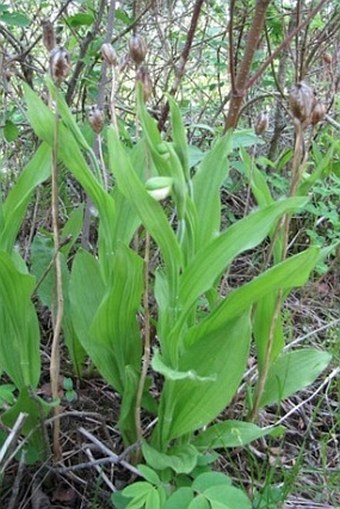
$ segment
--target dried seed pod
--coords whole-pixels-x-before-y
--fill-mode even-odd
[[[104,125],[105,117],[103,110],[96,105],[94,105],[89,109],[88,118],[89,122],[93,131],[98,134],[102,131]]]
[[[140,81],[142,83],[144,96],[144,100],[146,103],[151,96],[152,94],[152,81],[150,76],[147,70],[144,66],[140,66],[136,74],[136,81]]]
[[[330,53],[326,52],[322,54],[322,58],[324,62],[328,65],[330,65],[331,64],[333,59],[332,60],[332,55]]]
[[[137,65],[141,64],[144,60],[147,52],[147,46],[145,41],[143,37],[137,34],[131,37],[128,44],[130,57]]]
[[[52,51],[55,48],[56,44],[56,40],[55,35],[54,28],[52,24],[49,20],[46,20],[42,22],[43,34],[43,43],[45,47],[48,51]]]
[[[289,98],[289,103],[291,111],[295,119],[296,119],[302,123],[308,123],[310,120],[311,114],[314,107],[316,101],[315,96],[313,89],[303,82],[301,82],[292,87],[290,91]]]
[[[59,85],[68,75],[71,67],[69,54],[64,48],[60,47],[55,47],[50,53],[50,69],[51,75],[54,81]]]
[[[269,125],[269,116],[267,111],[262,111],[258,116],[254,127],[256,135],[258,135],[262,134],[268,129]]]
[[[108,43],[104,43],[101,48],[101,53],[103,58],[108,65],[112,66],[116,66],[118,63],[118,61],[116,53],[112,45]]]
[[[311,123],[314,125],[321,121],[325,116],[326,114],[326,108],[324,104],[318,101],[315,105],[312,112],[311,117]]]

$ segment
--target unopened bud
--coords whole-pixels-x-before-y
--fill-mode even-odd
[[[63,48],[59,47],[55,47],[50,53],[50,69],[51,75],[54,81],[59,85],[68,75],[71,67],[69,53]]]
[[[325,63],[329,65],[331,64],[333,59],[332,60],[332,55],[330,53],[326,52],[322,54],[322,58]]]
[[[42,22],[43,34],[43,43],[45,47],[48,51],[52,51],[55,47],[56,45],[56,41],[54,29],[52,23],[47,20]]]
[[[136,81],[140,81],[142,83],[143,89],[144,100],[146,103],[151,96],[152,94],[152,83],[151,78],[148,72],[144,66],[140,66],[136,74]]]
[[[267,112],[263,110],[258,116],[256,120],[255,127],[254,125],[256,135],[258,135],[262,134],[268,129],[269,123],[269,117]]]
[[[92,129],[95,133],[99,134],[102,130],[104,125],[105,117],[103,110],[96,105],[95,105],[90,108],[88,115],[88,119]]]
[[[144,61],[147,51],[147,46],[145,41],[143,37],[137,34],[131,37],[128,44],[130,56],[133,61],[138,65],[142,63]]]
[[[108,65],[112,66],[116,66],[118,63],[118,61],[116,53],[112,45],[108,43],[104,43],[101,48],[101,53],[103,58]]]
[[[325,116],[326,114],[326,109],[324,104],[318,101],[315,105],[311,116],[311,123],[314,125],[321,121]]]
[[[316,101],[314,91],[308,85],[303,82],[297,84],[290,90],[289,99],[289,103],[291,111],[295,119],[299,120],[302,123],[310,121],[311,114],[314,107]]]
[[[153,198],[158,201],[160,201],[168,197],[171,192],[172,187],[173,183],[173,179],[169,177],[153,177],[149,179],[145,184],[148,194]]]

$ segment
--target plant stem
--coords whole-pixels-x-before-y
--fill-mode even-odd
[[[271,359],[277,323],[283,302],[283,293],[281,288],[278,292],[267,341],[264,363],[260,371],[258,383],[256,387],[255,400],[249,416],[249,421],[254,421],[257,415],[271,363]],[[289,196],[295,196],[300,182],[303,168],[307,157],[307,152],[303,153],[304,147],[303,127],[300,122],[295,124],[296,136],[291,174],[291,183]],[[270,254],[265,263],[266,266],[270,258],[277,240],[282,234],[282,239],[281,262],[285,260],[287,255],[289,232],[291,217],[289,214],[285,214],[281,219],[277,226],[272,239],[269,252]]]
[[[50,374],[52,398],[58,400],[58,387],[60,368],[60,361],[59,342],[64,306],[61,266],[60,253],[60,238],[58,220],[58,201],[59,197],[58,180],[58,168],[57,163],[59,118],[57,103],[56,102],[55,111],[54,140],[52,154],[52,176],[51,180],[52,186],[52,212],[53,234],[55,256],[54,260],[56,289],[56,306],[54,311],[52,311],[53,321],[53,335],[51,351]],[[61,457],[60,434],[60,421],[56,418],[53,429],[53,449],[55,461],[59,461]],[[58,416],[60,409],[59,405],[54,408],[54,415]]]
[[[146,232],[144,262],[144,292],[143,296],[144,318],[144,350],[141,374],[136,397],[135,418],[137,437],[137,441],[141,441],[143,434],[141,423],[141,405],[144,387],[148,369],[150,362],[150,321],[149,298],[149,274],[150,252],[150,234]]]

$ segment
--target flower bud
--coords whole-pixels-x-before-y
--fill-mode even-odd
[[[92,129],[95,133],[99,134],[102,130],[104,125],[105,117],[103,110],[96,105],[93,105],[90,109],[88,115],[88,119]]]
[[[169,177],[153,177],[148,179],[145,185],[147,190],[148,194],[157,201],[160,201],[168,197],[171,192],[172,187],[173,183],[173,179]]]
[[[321,121],[325,116],[326,112],[326,109],[324,104],[318,101],[315,105],[311,116],[311,123],[314,125]]]
[[[143,37],[137,34],[131,37],[128,44],[130,56],[133,61],[138,65],[142,63],[144,61],[147,51],[147,46],[145,41]]]
[[[262,111],[258,116],[254,127],[256,135],[258,135],[262,134],[268,129],[269,123],[269,117],[267,111]]]
[[[289,103],[291,111],[295,119],[296,119],[302,123],[308,123],[310,120],[311,114],[314,107],[316,101],[314,91],[308,85],[303,82],[301,82],[292,87],[290,91],[289,98]]]
[[[47,20],[42,22],[43,34],[43,43],[45,47],[48,51],[52,51],[55,47],[56,45],[56,41],[54,29],[52,23]]]
[[[144,66],[142,66],[138,68],[136,75],[136,81],[140,81],[141,82],[143,87],[144,100],[146,103],[151,96],[152,94],[152,83],[151,78],[148,72]]]
[[[71,67],[69,54],[64,48],[60,47],[55,47],[50,53],[50,69],[51,75],[54,81],[59,85],[68,75]]]
[[[108,65],[112,66],[116,66],[118,63],[118,61],[116,53],[112,45],[108,43],[104,43],[101,48],[101,53],[104,60]]]

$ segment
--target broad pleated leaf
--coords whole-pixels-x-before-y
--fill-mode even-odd
[[[112,230],[111,226],[115,211],[114,202],[111,196],[105,191],[88,166],[78,144],[71,131],[64,125],[60,121],[58,132],[58,157],[68,168],[83,187],[86,192],[91,198],[99,213],[101,221],[100,228],[100,250],[103,255],[104,263],[106,262],[105,271],[110,272],[109,262],[105,256],[113,251],[115,240],[112,236]],[[53,146],[54,138],[54,131],[55,119],[53,114],[49,109],[30,87],[24,85],[25,97],[28,107],[27,115],[32,126],[38,137],[45,141],[51,146]]]
[[[176,278],[182,261],[182,257],[179,245],[175,235],[169,224],[166,216],[160,204],[149,196],[144,186],[132,168],[130,161],[115,132],[111,128],[108,132],[110,163],[113,172],[117,179],[119,188],[137,211],[143,223],[154,239],[160,248],[168,271],[170,273],[171,283],[173,287],[176,285]]]
[[[253,332],[255,340],[258,364],[260,369],[261,370],[264,363],[267,347],[272,325],[273,318],[276,311],[278,292],[273,292],[275,293],[268,294],[256,303],[253,322]],[[284,336],[281,315],[279,314],[276,319],[270,358],[271,363],[278,356],[284,346]]]
[[[311,384],[329,364],[331,357],[329,353],[314,349],[310,348],[306,349],[282,353],[270,368],[265,386],[264,392],[260,404],[263,407],[269,404],[276,403]]]
[[[254,247],[262,241],[268,234],[273,225],[282,214],[302,206],[306,203],[306,199],[302,198],[289,198],[269,206],[264,209],[253,213],[234,224],[200,251],[189,266],[183,273],[180,279],[180,293],[179,297],[180,303],[185,311],[189,309],[199,296],[212,287],[216,279],[227,267],[235,257],[241,253]]]
[[[188,335],[187,341],[190,343],[210,332],[217,330],[234,317],[238,316],[264,296],[279,288],[288,289],[301,286],[305,284],[318,259],[319,249],[315,247],[311,247],[303,252],[289,258],[285,261],[273,267],[254,279],[250,282],[231,292],[226,299],[221,302],[212,313],[197,326],[192,328]]]
[[[186,133],[182,118],[179,107],[172,97],[169,95],[167,96],[170,107],[171,121],[172,129],[173,145],[176,152],[182,165],[183,170],[184,174],[186,180],[189,181],[190,177],[189,170],[189,164],[188,147]]]
[[[191,473],[197,464],[198,452],[194,446],[189,444],[178,445],[168,449],[165,453],[160,452],[152,447],[145,441],[142,445],[142,450],[144,458],[147,464],[156,470],[163,470],[170,468],[179,474],[182,473]]]
[[[0,230],[0,248],[10,253],[23,220],[26,210],[35,188],[49,177],[51,169],[51,150],[47,144],[42,144],[38,149],[31,160],[24,169],[9,192],[7,197],[2,206],[2,224]]]
[[[233,420],[228,420],[213,425],[203,431],[195,438],[193,442],[196,447],[205,449],[218,448],[242,447],[257,439],[272,433],[274,428],[273,427],[261,428],[254,424],[253,423]]]
[[[228,175],[229,167],[227,158],[232,148],[232,133],[230,130],[227,134],[217,141],[211,150],[206,154],[197,171],[193,179],[193,197],[197,210],[199,229],[197,234],[198,238],[198,247],[204,247],[213,237],[217,235],[220,229],[221,211],[220,192],[220,188],[223,182]]]
[[[31,298],[35,282],[35,278],[27,274],[20,273],[15,266],[10,256],[4,252],[0,252],[0,365],[19,389],[31,386],[36,388],[40,377],[40,336],[38,320]]]
[[[162,444],[168,443],[167,441],[202,427],[207,424],[219,414],[231,400],[240,382],[247,362],[250,337],[250,322],[248,313],[231,322],[222,329],[202,338],[189,347],[179,360],[178,371],[185,371],[194,370],[202,376],[210,377],[212,373],[216,375],[216,380],[204,383],[193,380],[165,381],[160,408],[158,428]]]

